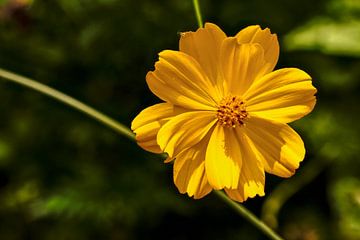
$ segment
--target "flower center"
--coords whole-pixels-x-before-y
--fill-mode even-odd
[[[244,102],[240,97],[236,96],[228,96],[222,100],[218,106],[217,115],[219,125],[220,124],[223,126],[236,128],[234,127],[239,126],[245,125],[244,124],[244,120],[248,117],[248,113],[246,111],[246,106]]]

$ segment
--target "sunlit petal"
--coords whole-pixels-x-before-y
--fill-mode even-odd
[[[214,113],[209,111],[195,111],[181,114],[173,118],[165,124],[160,129],[157,137],[157,141],[161,149],[172,157],[175,156],[182,151],[198,143],[209,131],[216,122],[217,121],[216,117]]]
[[[218,84],[219,76],[219,59],[221,43],[226,37],[225,33],[216,25],[211,23],[206,23],[204,28],[200,28],[195,32],[182,32],[179,44],[180,51],[186,53],[194,58],[200,65],[210,80],[215,85],[219,92],[218,94],[222,94],[223,90],[221,84]]]
[[[312,84],[311,77],[305,72],[295,68],[285,68],[273,72],[266,75],[254,83],[249,90],[244,96],[247,100],[247,110],[253,115],[260,117],[285,123],[291,122],[300,118],[312,111],[316,102],[315,96],[316,90]]]
[[[209,139],[205,137],[204,139],[194,146],[181,152],[181,153],[177,155],[173,166],[174,170],[174,180],[175,184],[178,188],[181,193],[187,193],[190,197],[194,196],[194,199],[201,198],[209,193],[212,189],[208,182],[205,171],[205,155],[206,149]]]
[[[264,60],[264,53],[262,47],[258,44],[239,44],[236,38],[227,38],[223,43],[221,49],[221,53],[220,57],[221,61],[221,68],[226,86],[227,92],[236,95],[242,95],[251,85],[254,81],[265,74],[267,70],[266,67],[266,63]]]
[[[261,161],[258,157],[256,153],[251,149],[250,144],[244,132],[244,128],[236,128],[237,134],[240,144],[239,146],[243,155],[243,162],[242,167],[240,173],[239,181],[237,189],[230,189],[224,188],[229,197],[236,201],[242,202],[247,200],[248,198],[252,198],[256,196],[256,195],[263,196],[265,195],[264,189],[265,183],[265,174],[263,165]]]
[[[260,158],[263,163],[266,172],[282,177],[291,177],[299,166],[300,162],[304,159],[305,153],[304,143],[298,134],[290,127],[286,124],[281,123],[277,123],[262,119],[253,117],[248,121],[246,129],[246,135],[248,136],[251,150]]]
[[[210,138],[206,153],[205,167],[208,180],[211,186],[215,189],[221,189],[225,187],[231,189],[236,189],[238,185],[239,176],[242,163],[242,154],[239,148],[239,142],[237,138],[234,129],[230,128],[225,128],[217,124]]]
[[[259,43],[264,50],[264,57],[267,63],[267,72],[272,71],[277,63],[279,55],[279,45],[278,40],[276,34],[271,34],[270,29],[266,28],[263,31],[258,25],[255,25],[244,28],[236,35],[239,43]]]
[[[151,91],[161,99],[172,104],[191,109],[213,110],[216,106],[216,101],[214,97],[216,93],[215,89],[204,72],[194,58],[182,52],[166,50],[159,54],[159,60],[155,65],[155,71],[149,72],[146,77],[147,83]]]
[[[156,137],[160,128],[173,117],[177,115],[186,111],[186,109],[179,107],[173,105],[168,103],[160,103],[147,108],[140,112],[137,116],[132,122],[131,129],[135,132],[136,136],[136,140],[139,145],[144,149],[151,152],[157,153],[161,153],[162,151],[157,143]]]

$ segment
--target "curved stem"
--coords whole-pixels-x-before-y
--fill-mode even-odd
[[[0,67],[0,77],[5,79],[11,81],[32,89],[46,95],[51,97],[72,107],[86,114],[91,117],[116,131],[129,139],[134,141],[135,139],[134,135],[130,129],[113,119],[109,117],[89,106],[63,93],[45,85],[28,78],[19,75],[2,69]],[[259,229],[272,239],[275,240],[283,240],[277,234],[257,218],[257,217],[244,207],[236,203],[227,197],[224,193],[219,191],[214,192],[227,204],[238,212],[242,216]]]
[[[203,23],[201,13],[199,4],[198,0],[193,0],[193,3],[194,7],[197,20],[198,25],[200,28],[203,27]]]
[[[28,78],[19,75],[2,69],[0,67],[0,77],[27,87],[35,90],[46,95],[51,97],[72,107],[86,114],[91,117],[116,131],[122,135],[126,136],[129,140],[135,140],[134,135],[130,129],[113,119],[109,117],[89,106],[63,93],[45,85]],[[227,197],[224,193],[219,191],[215,191],[216,194],[230,206],[234,209],[241,215],[272,239],[277,240],[282,240],[282,238],[280,237],[248,210],[244,207],[234,202]]]
[[[19,75],[5,70],[0,68],[0,77],[5,79],[19,84],[35,90],[53,98],[70,106],[82,112],[95,119],[116,131],[131,140],[135,140],[133,132],[128,128],[115,120],[87,105],[63,93],[45,85],[28,78]]]
[[[235,202],[230,199],[221,191],[214,191],[215,194],[219,197],[227,204],[234,209],[237,213],[243,217],[255,226],[271,239],[276,240],[285,240],[277,234],[273,230],[260,220],[251,212],[243,206]]]

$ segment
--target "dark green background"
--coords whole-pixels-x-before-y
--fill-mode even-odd
[[[77,111],[40,94],[0,79],[0,239],[246,239],[266,239],[261,233],[212,194],[200,200],[193,200],[178,192],[172,181],[172,167],[162,163],[158,156],[147,153],[128,140]],[[260,216],[263,203],[268,200],[275,189],[280,192],[295,189],[298,183],[305,186],[296,191],[280,210],[278,231],[288,239],[305,240],[330,239],[360,239],[359,97],[360,67],[360,0],[329,0],[215,1],[200,1],[204,19],[217,24],[229,35],[233,35],[246,25],[259,24],[278,34],[281,47],[280,59],[277,67],[297,67],[309,72],[318,91],[318,102],[313,113],[291,125],[303,136],[307,149],[307,156],[296,176],[286,180],[273,176],[266,176],[266,197],[248,200],[244,205]],[[30,77],[64,92],[108,114],[128,126],[139,111],[159,101],[147,88],[145,78],[147,71],[152,70],[159,51],[166,49],[178,49],[179,32],[198,29],[191,2],[183,0],[162,1],[100,0],[59,0],[47,1],[35,0],[30,4],[22,4],[15,0],[7,1],[2,0],[0,14],[0,67]]]

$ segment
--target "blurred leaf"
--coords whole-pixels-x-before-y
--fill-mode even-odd
[[[298,28],[288,34],[284,40],[285,48],[289,50],[318,50],[326,54],[342,55],[349,56],[355,56],[360,57],[360,20],[353,20],[341,22],[326,18],[321,17],[313,20],[305,25]]]
[[[35,181],[31,181],[25,183],[17,188],[14,192],[8,192],[4,197],[4,202],[5,206],[12,208],[16,208],[20,206],[23,206],[35,200],[39,195],[39,190],[38,185]]]
[[[328,10],[334,15],[347,16],[345,17],[359,16],[360,12],[360,1],[356,0],[332,0],[328,5]]]
[[[356,0],[331,0],[326,7],[327,14],[323,14],[323,16],[316,16],[305,24],[287,34],[284,40],[285,48],[289,50],[317,50],[326,54],[346,56],[351,56],[360,57],[360,45],[358,44],[360,41],[360,1]]]
[[[337,179],[330,189],[331,197],[330,203],[332,203],[331,205],[335,210],[338,216],[338,226],[340,231],[343,236],[343,239],[353,240],[360,239],[360,181],[358,178],[348,177]]]
[[[2,166],[6,165],[10,160],[9,156],[10,157],[12,153],[12,148],[10,144],[2,139],[0,139],[0,166]]]
[[[309,116],[295,123],[295,125],[307,133],[308,140],[308,144],[313,146],[317,151],[313,154],[318,154],[319,158],[323,157],[329,160],[336,160],[336,163],[343,164],[344,162],[348,162],[352,163],[360,150],[360,140],[357,127],[350,128],[347,126],[351,126],[357,121],[353,118],[346,118],[340,111],[336,112],[323,106],[321,109],[316,110]]]

